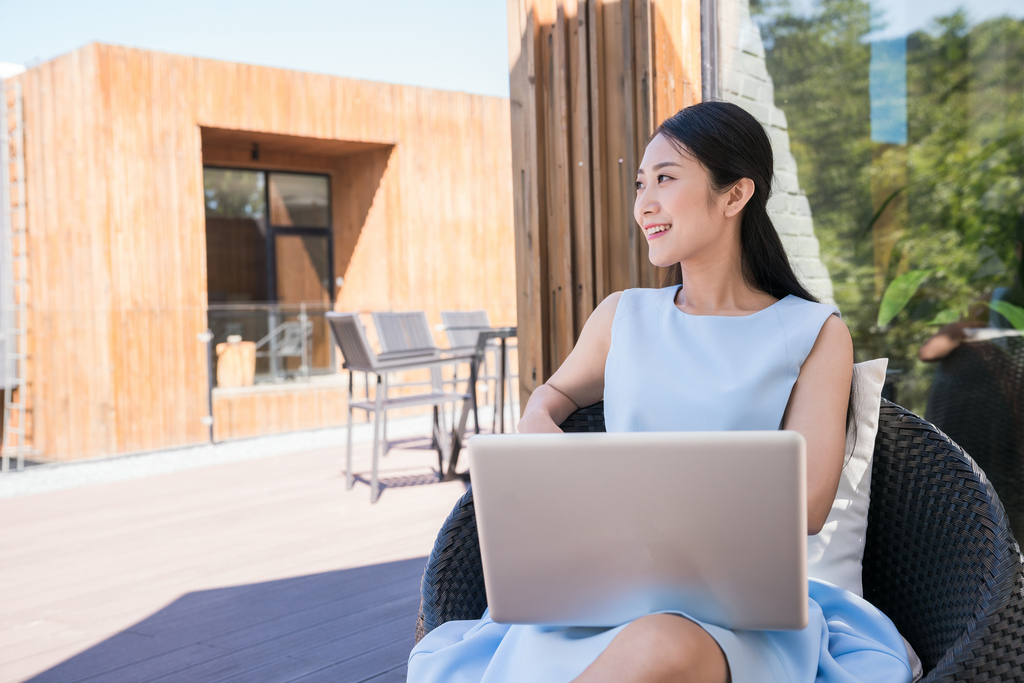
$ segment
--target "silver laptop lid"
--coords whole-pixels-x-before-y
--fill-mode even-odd
[[[656,611],[680,611],[702,621],[733,629],[797,629],[807,626],[806,511],[805,441],[799,433],[790,431],[750,432],[482,435],[468,441],[477,522],[490,616],[497,622],[610,627]]]

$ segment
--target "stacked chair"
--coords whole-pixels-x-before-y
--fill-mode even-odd
[[[454,349],[471,349],[476,347],[480,331],[492,329],[487,310],[474,310],[472,311],[442,311],[441,316],[450,347]],[[513,380],[519,376],[510,372],[506,377],[504,386],[498,386],[501,378],[496,368],[501,361],[498,356],[502,353],[502,347],[496,339],[488,342],[480,371],[477,377],[477,382],[484,382],[486,400],[489,405],[504,405],[504,401],[495,402],[492,392],[507,391],[515,415],[517,398],[513,389]],[[509,356],[509,344],[504,347],[505,359],[505,368],[511,368]],[[477,422],[476,429],[478,434],[480,426]]]

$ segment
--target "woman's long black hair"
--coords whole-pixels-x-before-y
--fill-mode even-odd
[[[743,178],[750,178],[754,184],[754,192],[743,211],[740,236],[743,275],[748,285],[780,299],[791,294],[812,302],[818,301],[800,282],[793,271],[779,236],[767,212],[767,207],[774,171],[773,153],[770,139],[762,125],[749,113],[735,104],[718,101],[707,101],[687,107],[663,122],[654,135],[662,134],[682,153],[695,159],[707,170],[714,193],[725,192]],[[665,285],[682,284],[681,265],[674,264],[667,275]]]
[[[792,295],[813,302],[819,302],[799,281],[793,270],[779,236],[767,212],[767,207],[774,171],[773,153],[770,139],[763,126],[749,113],[737,105],[719,101],[706,101],[688,107],[662,122],[655,134],[663,134],[681,153],[692,157],[708,171],[712,192],[724,193],[742,178],[750,178],[754,184],[754,192],[743,211],[740,234],[742,274],[748,285],[779,299]],[[854,416],[856,376],[856,367],[848,403],[846,424],[848,444],[857,442],[857,426]],[[677,263],[670,268],[664,282],[665,286],[682,284],[681,264]]]

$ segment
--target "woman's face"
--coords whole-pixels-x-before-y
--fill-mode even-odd
[[[649,259],[654,265],[666,267],[716,252],[728,237],[724,217],[718,206],[718,197],[712,194],[707,171],[689,155],[682,154],[660,133],[648,144],[638,172],[634,216],[643,231],[649,246]]]

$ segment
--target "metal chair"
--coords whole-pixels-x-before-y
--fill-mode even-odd
[[[442,311],[441,316],[450,347],[454,349],[465,349],[476,347],[479,331],[492,329],[487,310],[474,310],[472,311]],[[506,387],[498,387],[501,378],[497,368],[501,351],[501,343],[496,339],[488,342],[482,370],[478,375],[477,382],[484,381],[485,397],[487,404],[495,405],[494,397],[497,391],[505,391]],[[518,400],[511,381],[519,375],[511,372],[506,377],[506,384],[513,414],[518,410]],[[505,368],[511,368],[509,354],[510,345],[506,342],[504,352]]]
[[[344,368],[349,370],[346,465],[346,489],[350,490],[353,484],[352,461],[352,416],[355,408],[375,415],[371,485],[371,502],[376,502],[379,496],[378,463],[382,445],[385,451],[388,446],[381,429],[387,410],[422,405],[434,405],[433,437],[438,451],[440,475],[444,475],[446,462],[450,459],[452,443],[461,438],[456,425],[449,441],[439,420],[437,407],[449,402],[469,400],[469,394],[445,391],[435,384],[428,393],[393,397],[388,396],[388,373],[424,368],[433,369],[453,362],[452,358],[417,355],[382,359],[371,348],[357,313],[330,313],[326,316],[336,342],[344,358]],[[376,377],[376,390],[372,401],[368,394],[365,401],[355,401],[353,393],[353,372],[372,374]]]
[[[926,674],[923,681],[1024,681],[1024,561],[996,492],[973,460],[933,425],[883,398],[875,444],[867,538],[863,564],[864,596],[887,615],[920,656]],[[456,505],[438,535],[422,579],[420,612],[416,630],[417,640],[437,626],[451,620],[481,618],[486,602],[471,488]],[[604,431],[603,403],[574,412],[561,426],[564,431]]]
[[[440,351],[434,342],[426,316],[423,311],[413,311],[409,312],[373,312],[372,316],[382,350],[381,358],[400,357],[407,355],[439,355]]]
[[[372,316],[381,348],[380,360],[423,358],[442,358],[444,352],[435,345],[427,318],[423,310],[410,312],[372,312]],[[431,368],[431,379],[427,381],[414,381],[394,382],[389,385],[389,389],[402,389],[419,386],[443,387],[450,386],[455,389],[456,381],[443,381],[440,365]],[[447,364],[455,366],[464,361],[464,357],[471,349],[460,349],[458,359]],[[386,417],[383,422],[383,432],[386,440],[387,424]]]

